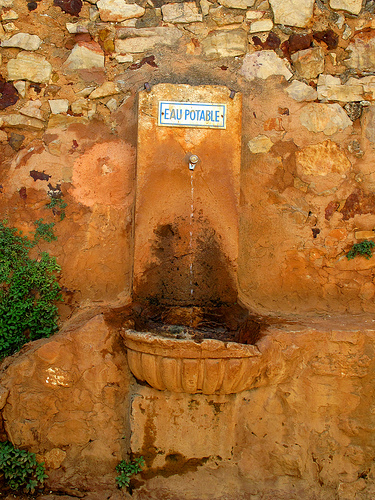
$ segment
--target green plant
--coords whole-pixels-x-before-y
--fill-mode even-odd
[[[360,255],[365,256],[366,259],[369,259],[372,255],[372,248],[375,247],[375,243],[373,241],[369,240],[363,240],[362,242],[354,244],[353,245],[351,249],[346,255],[349,260],[354,258],[355,256]]]
[[[123,460],[116,466],[116,471],[119,472],[119,476],[116,477],[116,481],[119,487],[119,488],[128,487],[130,483],[132,476],[140,472],[145,464],[144,459],[141,455],[141,457],[134,459],[136,460],[131,460],[127,461]]]
[[[65,208],[67,207],[67,203],[60,197],[51,197],[51,201],[46,205],[46,208],[52,209],[53,214],[56,215],[60,215],[60,220],[62,221],[65,217]]]
[[[16,228],[8,227],[5,221],[0,222],[0,359],[18,351],[26,342],[49,336],[57,330],[58,311],[55,302],[62,299],[60,286],[57,282],[56,275],[60,270],[54,257],[49,256],[48,252],[37,252],[37,258],[31,258],[29,254],[42,238],[50,242],[54,237],[51,225],[42,223],[42,219],[36,222],[37,228],[32,239],[22,235]]]
[[[43,486],[44,480],[48,477],[45,473],[44,463],[39,463],[36,459],[35,454],[24,450],[17,449],[9,442],[0,442],[0,470],[3,474],[6,482],[12,490],[19,490],[22,486],[28,492],[34,493],[35,489],[38,485]]]
[[[58,239],[57,238],[53,232],[53,228],[55,224],[56,223],[44,223],[42,218],[34,222],[34,224],[36,226],[36,230],[34,236],[34,242],[36,243],[43,239],[48,242],[49,242],[53,241]]]

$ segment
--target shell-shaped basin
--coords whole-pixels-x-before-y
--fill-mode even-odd
[[[199,343],[191,340],[166,338],[154,333],[137,332],[133,330],[123,330],[121,334],[127,349],[127,357],[130,369],[136,379],[147,382],[151,387],[160,390],[168,390],[173,392],[195,394],[229,394],[241,392],[254,386],[254,382],[259,375],[259,358],[261,354],[256,346],[227,342],[211,339],[206,339]]]

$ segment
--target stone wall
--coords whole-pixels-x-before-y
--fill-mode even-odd
[[[354,243],[374,238],[375,218],[374,174],[375,112],[375,7],[373,0],[304,0],[230,0],[190,2],[82,0],[1,0],[0,153],[0,209],[2,216],[27,233],[35,220],[55,221],[58,240],[47,246],[63,269],[60,280],[66,301],[60,307],[63,328],[57,336],[28,346],[22,353],[2,363],[3,437],[37,452],[46,460],[51,488],[114,489],[114,465],[129,452],[144,454],[148,468],[135,485],[134,498],[203,500],[278,499],[371,500],[374,496],[373,333],[371,323],[361,326],[273,330],[259,345],[261,380],[252,390],[231,396],[179,396],[138,385],[128,372],[123,346],[118,343],[117,330],[100,315],[65,321],[84,306],[102,303],[126,304],[132,290],[137,129],[137,94],[146,84],[181,83],[192,85],[219,85],[242,94],[242,150],[238,277],[240,301],[256,313],[271,315],[373,314],[375,290],[374,257],[348,260],[346,254]],[[45,208],[53,196],[64,197],[66,217]]]
[[[61,312],[65,318],[84,300],[112,300],[129,297],[132,279],[132,243],[137,114],[136,97],[146,81],[151,85],[160,82],[224,85],[243,94],[243,145],[239,275],[240,297],[245,304],[262,313],[373,312],[374,285],[372,271],[373,259],[346,260],[345,254],[354,243],[373,236],[375,205],[373,194],[373,99],[375,84],[375,28],[372,2],[339,0],[302,2],[296,9],[290,0],[263,1],[235,0],[167,3],[163,1],[125,3],[106,0],[84,2],[80,0],[59,2],[2,0],[1,46],[2,74],[0,107],[1,187],[1,212],[15,225],[29,231],[36,218],[48,218],[45,206],[60,190],[68,205],[65,219],[57,224],[58,241],[52,249],[64,271],[61,280],[67,298]]]
[[[258,353],[252,369],[257,374],[250,389],[237,394],[221,395],[188,394],[157,390],[137,382],[130,375],[113,313],[96,308],[87,311],[69,322],[58,335],[27,345],[22,352],[3,362],[0,404],[2,411],[2,433],[16,445],[34,450],[47,465],[47,491],[70,493],[74,497],[87,495],[88,500],[129,498],[147,500],[372,500],[375,494],[374,443],[375,412],[374,399],[375,368],[374,364],[375,332],[371,322],[359,323],[357,319],[350,321],[272,326],[257,345]],[[146,464],[143,472],[131,480],[132,496],[116,491],[115,465],[126,456],[143,456]],[[58,495],[44,500],[58,500]]]

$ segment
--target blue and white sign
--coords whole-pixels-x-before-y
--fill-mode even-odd
[[[226,129],[226,104],[197,103],[185,102],[179,102],[159,101],[158,120],[158,125],[161,126],[187,127],[200,128],[209,128]]]

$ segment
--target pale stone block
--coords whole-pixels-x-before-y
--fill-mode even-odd
[[[111,98],[106,104],[107,108],[112,112],[116,111],[116,110],[118,107],[118,103],[116,99],[115,98]]]
[[[236,9],[240,9],[244,10],[248,8],[253,6],[255,4],[255,0],[219,0],[219,4],[223,5],[224,7]]]
[[[324,71],[324,53],[322,47],[315,47],[299,51],[293,54],[292,54],[291,58],[294,66],[300,76],[301,77],[308,80],[316,78],[318,75]]]
[[[132,54],[115,54],[114,58],[116,59],[118,63],[132,63],[134,59]]]
[[[251,33],[264,32],[272,30],[273,26],[273,24],[272,20],[268,19],[263,19],[265,20],[259,20],[254,22],[250,24],[250,27],[249,32]]]
[[[350,78],[345,84],[342,84],[340,78],[329,75],[319,75],[317,90],[319,100],[334,100],[344,102],[362,101],[364,90],[362,81],[363,79]]]
[[[300,115],[300,123],[312,132],[322,132],[326,135],[332,135],[339,131],[343,130],[352,125],[352,122],[339,104],[310,103],[304,107]]]
[[[200,0],[200,4],[203,16],[207,15],[209,13],[210,7],[213,5],[207,0]]]
[[[96,4],[99,10],[101,20],[105,22],[118,22],[133,18],[138,18],[143,16],[145,12],[145,9],[135,3],[130,4],[125,2],[122,0],[99,0]]]
[[[7,114],[5,115],[1,115],[2,126],[8,127],[21,128],[40,130],[44,128],[44,122],[38,119],[29,117],[19,114]]]
[[[248,10],[246,13],[246,20],[248,21],[257,20],[262,18],[264,14],[264,12],[260,11]]]
[[[121,28],[117,30],[117,38],[115,41],[115,51],[120,54],[133,53],[140,53],[151,49],[157,45],[163,45],[172,46],[181,38],[182,34],[180,30],[174,27],[157,27],[153,28],[143,28],[139,29],[131,28]],[[123,61],[127,63],[132,61]]]
[[[308,101],[313,101],[317,99],[318,94],[316,90],[312,87],[304,83],[297,80],[295,80],[287,87],[286,91],[290,97],[299,102]]]
[[[88,33],[88,26],[89,22],[87,21],[79,21],[81,22],[73,23],[66,23],[66,27],[68,32],[72,34],[83,33]]]
[[[196,5],[194,2],[187,2],[183,3],[172,3],[164,4],[161,8],[164,23],[165,22],[176,23],[189,23],[198,22],[202,21],[202,14],[200,14]]]
[[[17,33],[7,40],[3,40],[1,43],[1,47],[9,47],[20,48],[24,50],[33,51],[38,50],[41,44],[41,39],[36,35],[31,35],[27,33]]]
[[[52,66],[43,56],[27,52],[20,52],[16,59],[12,59],[7,63],[8,80],[27,80],[38,83],[48,83],[50,79],[52,71]]]
[[[26,82],[22,80],[18,80],[20,81],[14,81],[13,84],[14,86],[17,90],[19,94],[23,97],[25,97],[26,93]]]
[[[104,68],[104,64],[105,60],[104,54],[100,46],[93,41],[89,46],[85,45],[79,43],[75,45],[66,61],[63,66],[70,70],[84,69],[99,68]]]
[[[344,10],[353,14],[357,15],[361,11],[362,5],[362,0],[330,0],[330,6],[332,9],[339,10]]]
[[[356,69],[358,71],[367,71],[371,72],[375,71],[375,30],[371,30],[368,32],[362,32],[356,35],[350,42],[346,50],[349,52],[349,57],[344,63],[350,68]]]
[[[8,21],[17,20],[19,17],[18,13],[13,10],[9,10],[4,12],[3,12],[1,16],[2,21]]]
[[[48,100],[52,114],[56,114],[65,113],[68,111],[69,105],[69,101],[66,99],[56,99],[54,100]]]
[[[122,40],[115,40],[115,49],[116,53],[122,54],[131,53],[140,53],[145,52],[152,49],[157,45],[164,45],[164,41],[162,37],[156,36],[152,36],[150,37],[144,37],[129,38]]]
[[[211,33],[202,41],[202,45],[204,53],[208,58],[212,59],[224,57],[233,57],[245,54],[247,49],[247,34],[242,30],[225,30],[221,31],[215,31]]]
[[[112,95],[117,94],[120,92],[118,88],[114,82],[105,82],[104,84],[94,90],[89,96],[90,99],[96,99]]]
[[[274,14],[274,20],[275,24],[282,24],[290,26],[305,27],[309,22],[313,13],[314,0],[305,0],[301,2],[300,0],[269,0]]]
[[[280,75],[284,76],[286,80],[289,80],[293,75],[289,68],[287,61],[278,57],[274,51],[270,50],[265,50],[263,51],[258,51],[254,53],[246,55],[243,61],[243,64],[240,73],[247,79],[251,81],[255,78],[267,79],[269,76],[276,75]]]
[[[9,22],[5,24],[3,24],[3,29],[6,33],[10,33],[14,31],[19,31],[15,24],[13,22]]]
[[[34,101],[28,101],[25,106],[24,106],[20,109],[20,113],[26,116],[43,120],[44,118],[40,110],[42,103],[39,99]]]

